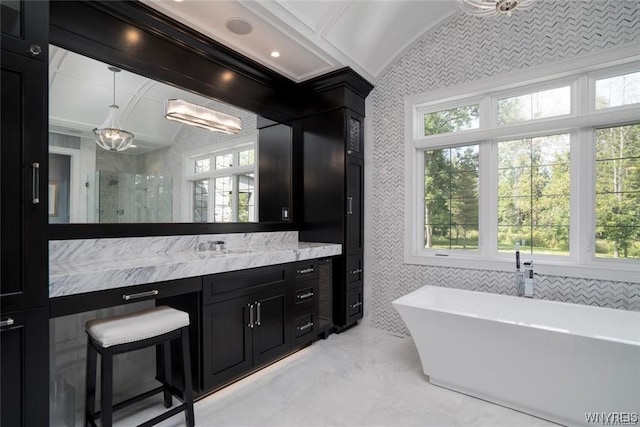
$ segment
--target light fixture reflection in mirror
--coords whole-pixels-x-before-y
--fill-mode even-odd
[[[165,102],[165,118],[185,124],[228,134],[237,134],[241,132],[241,120],[236,117],[216,111],[212,109],[208,108],[178,99],[167,99]]]
[[[135,135],[135,143],[125,151],[118,152],[102,150],[96,144],[92,130],[104,120],[104,99],[111,97],[113,90],[113,74],[106,64],[55,46],[50,46],[50,66],[49,153],[65,157],[69,161],[55,160],[50,168],[50,180],[58,182],[58,212],[65,212],[61,205],[66,204],[68,214],[63,217],[49,216],[50,223],[84,223],[213,222],[257,222],[258,190],[257,116],[251,112],[122,70],[118,75],[115,94],[119,102],[120,121],[122,128]],[[232,135],[211,131],[165,119],[164,102],[168,99],[178,99],[237,118],[243,125]]]

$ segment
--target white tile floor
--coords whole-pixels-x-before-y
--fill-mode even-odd
[[[555,424],[512,410],[429,384],[422,372],[417,352],[410,338],[398,337],[361,325],[337,335],[333,335],[259,372],[196,403],[195,408],[196,426],[228,426],[394,426],[551,426]],[[159,394],[157,400],[146,407],[125,410],[115,416],[116,426],[133,426],[163,410]],[[179,414],[159,425],[166,427],[184,426],[184,416]]]

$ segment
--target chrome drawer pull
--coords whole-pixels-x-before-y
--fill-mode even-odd
[[[314,325],[312,321],[311,323],[310,321],[303,325],[296,328],[300,331],[302,331],[310,328]]]
[[[360,302],[350,305],[350,308],[356,308],[360,306],[362,306],[362,302]]]
[[[351,269],[350,274],[358,274],[363,272],[364,271],[360,268],[361,269],[352,270]]]
[[[151,291],[147,291],[133,294],[126,295],[128,294],[122,295],[122,299],[127,301],[129,300],[147,297],[150,296],[154,296],[159,294],[159,290],[149,290]]]
[[[347,197],[348,206],[347,209],[347,214],[352,215],[353,213],[353,197]]]
[[[297,273],[300,274],[306,274],[314,272],[314,268],[312,267],[310,267],[305,269],[299,270],[297,270]]]
[[[40,166],[38,162],[35,162],[31,164],[32,170],[32,204],[39,204],[40,202],[39,197],[40,199]]]
[[[310,298],[314,296],[314,293],[310,291],[304,294],[302,294],[296,295],[297,299],[303,300],[301,299],[306,299]]]
[[[7,319],[0,321],[0,327],[5,327],[13,325],[15,323],[13,318],[7,318]]]

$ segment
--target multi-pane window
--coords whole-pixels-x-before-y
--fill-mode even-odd
[[[570,200],[570,134],[562,134],[498,142],[498,233],[497,237],[498,251],[512,252],[514,242],[520,243],[521,251],[533,254],[547,254],[568,255],[569,250]]]
[[[508,124],[551,117],[564,115],[571,113],[571,86],[565,86],[563,87],[541,91],[533,92],[522,95],[498,99],[497,105],[498,109],[498,124]]]
[[[194,168],[193,172],[197,174],[200,173],[204,173],[209,172],[210,168],[210,160],[209,158],[205,158],[203,159],[199,159],[194,161]]]
[[[455,257],[479,261],[472,268],[482,268],[488,262],[512,266],[515,243],[526,256],[566,265],[593,268],[594,277],[607,275],[602,271],[629,271],[640,266],[640,62],[630,62],[628,66],[608,69],[597,63],[593,71],[565,72],[556,80],[533,77],[531,85],[517,85],[513,80],[502,87],[477,85],[465,100],[462,90],[442,89],[442,101],[425,96],[423,105],[416,101],[412,106],[413,136],[405,141],[416,156],[405,158],[406,169],[414,194],[406,196],[408,217],[406,259],[410,262],[456,266]],[[561,267],[550,267],[558,274],[565,274]]]
[[[256,221],[255,149],[252,143],[233,148],[185,159],[191,166],[186,169],[194,172],[187,174],[187,180],[192,189],[190,204],[194,222],[247,222]]]
[[[425,165],[424,184],[424,210],[425,214],[424,231],[424,248],[437,248],[478,250],[478,145],[467,146],[425,151],[424,156]]]
[[[596,159],[596,204],[595,208],[596,228],[595,252],[597,257],[612,258],[640,258],[640,124],[635,125],[611,127],[596,130],[596,141],[595,145]]]
[[[209,189],[209,180],[199,180],[193,182],[192,186],[193,190],[193,222],[208,222],[208,211]]]
[[[633,104],[640,103],[640,72],[626,74],[607,78],[599,79],[595,82],[596,109],[601,109]]]
[[[424,135],[433,135],[479,128],[479,104],[472,104],[428,113],[424,114]]]

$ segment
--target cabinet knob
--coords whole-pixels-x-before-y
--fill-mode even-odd
[[[42,48],[38,45],[36,44],[32,44],[29,48],[29,53],[33,56],[37,56],[42,52]]]

